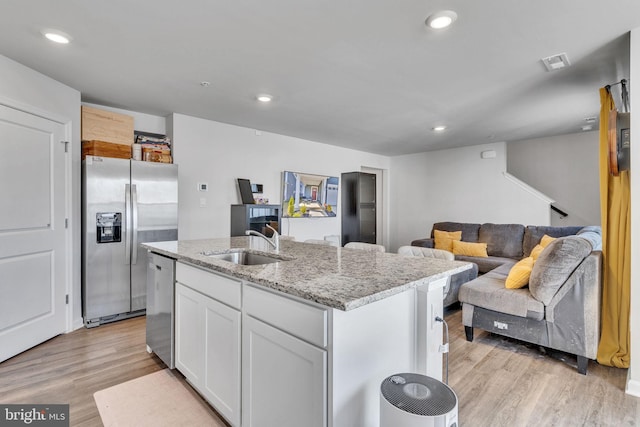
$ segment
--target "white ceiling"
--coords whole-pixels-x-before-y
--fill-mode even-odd
[[[579,132],[586,117],[599,115],[598,88],[629,76],[629,30],[640,27],[640,0],[483,0],[136,0],[1,0],[0,5],[0,53],[81,91],[83,101],[163,116],[174,112],[386,155],[396,155],[496,141],[509,141]],[[430,14],[441,9],[455,9],[459,18],[450,29],[437,31],[427,29],[423,21]],[[559,71],[547,72],[540,58],[566,52],[573,66]],[[40,35],[42,28],[57,28],[73,36],[71,45],[53,45]],[[261,92],[276,96],[271,105],[258,105],[254,97]],[[446,124],[450,130],[438,135],[430,130],[436,124]],[[200,84],[203,80],[212,83],[204,89]]]

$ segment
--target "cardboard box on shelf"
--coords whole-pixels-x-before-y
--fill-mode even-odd
[[[95,140],[89,141],[82,141],[82,160],[84,160],[87,155],[126,159],[130,159],[132,154],[131,151],[131,146],[127,145]]]
[[[161,149],[146,147],[143,146],[142,151],[142,157],[143,161],[159,162],[164,163],[172,163],[171,150],[167,149]]]
[[[92,141],[94,140],[130,146],[134,141],[134,120],[132,116],[112,112],[86,106],[81,106],[81,140],[86,141]]]

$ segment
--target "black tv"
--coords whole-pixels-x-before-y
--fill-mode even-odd
[[[255,203],[252,190],[251,184],[249,179],[238,178],[237,180],[240,193],[242,202],[242,204],[253,204]]]

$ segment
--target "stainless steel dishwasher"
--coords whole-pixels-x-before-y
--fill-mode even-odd
[[[155,353],[170,369],[175,368],[174,361],[174,293],[175,271],[175,260],[148,251],[147,287],[146,330],[146,337],[147,351]]]

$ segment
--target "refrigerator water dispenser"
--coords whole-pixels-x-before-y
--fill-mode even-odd
[[[96,221],[97,243],[104,243],[121,242],[121,218],[122,214],[119,212],[110,212],[106,213],[96,213]]]

